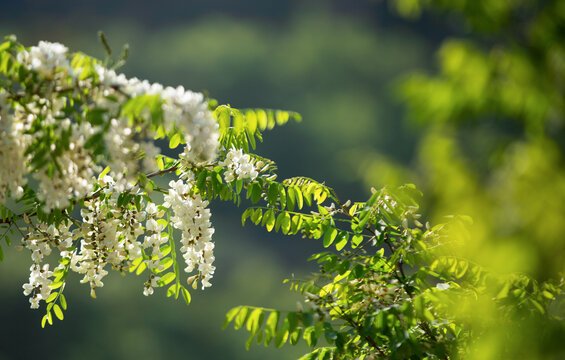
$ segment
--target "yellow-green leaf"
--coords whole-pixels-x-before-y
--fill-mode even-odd
[[[55,304],[53,307],[54,312],[56,316],[59,320],[63,320],[64,318],[63,312],[59,306],[60,305]]]

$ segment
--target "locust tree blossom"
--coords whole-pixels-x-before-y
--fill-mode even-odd
[[[114,178],[123,179],[123,186],[135,182],[137,175],[157,170],[156,157],[161,151],[153,142],[157,129],[161,126],[165,134],[180,133],[191,162],[197,164],[214,160],[219,146],[218,126],[202,94],[186,90],[182,87],[168,87],[135,78],[130,79],[97,63],[92,64],[91,75],[82,55],[71,56],[64,45],[42,41],[36,46],[18,51],[14,60],[39,77],[41,86],[27,88],[25,84],[15,86],[32,93],[26,105],[22,106],[12,99],[22,97],[0,88],[0,164],[4,170],[0,175],[0,204],[9,193],[15,198],[21,197],[27,181],[27,174],[32,173],[39,182],[38,198],[43,202],[45,212],[68,207],[74,199],[86,197],[92,190],[91,180],[95,172],[99,171],[106,165],[110,166]],[[144,96],[154,96],[163,118],[156,123],[151,112],[146,106],[140,113],[128,114],[122,109],[133,100]],[[69,96],[77,98],[69,103]]]
[[[73,72],[67,57],[68,48],[60,43],[53,43],[45,41],[40,41],[37,46],[31,47],[29,51],[21,51],[18,55],[18,60],[29,67],[31,69],[48,78],[53,77],[58,69],[60,77]]]
[[[29,299],[32,309],[37,309],[39,306],[39,300],[46,300],[49,296],[51,292],[50,286],[53,281],[49,278],[53,275],[53,271],[49,271],[49,263],[42,266],[35,264],[30,267],[30,275],[29,282],[23,285],[25,296],[31,295],[30,299]]]
[[[202,288],[211,286],[210,281],[216,268],[212,265],[215,259],[213,254],[214,244],[211,239],[215,229],[211,227],[210,216],[210,211],[207,207],[208,201],[203,200],[200,194],[191,194],[192,183],[179,180],[169,182],[170,189],[169,192],[165,197],[165,202],[163,206],[172,208],[174,215],[171,219],[171,222],[174,227],[182,231],[182,236],[181,240],[182,246],[180,250],[186,263],[185,272],[190,273],[197,268],[198,274],[190,278],[189,281],[201,280]]]
[[[13,116],[10,105],[8,102],[8,93],[0,88],[0,170],[0,204],[4,204],[7,195],[10,194],[15,198],[20,198],[23,193],[23,187],[27,182],[26,174],[28,173],[27,164],[29,156],[25,154],[28,144],[29,146],[32,137],[24,132],[29,128],[29,122],[26,117],[18,116]]]
[[[141,223],[145,218],[145,212],[130,207],[118,206],[117,203],[119,194],[111,191],[114,181],[110,176],[104,176],[105,188],[110,190],[103,200],[99,197],[90,201],[85,208],[80,211],[83,221],[80,227],[74,231],[74,238],[79,239],[80,247],[73,255],[71,261],[71,269],[84,276],[81,282],[90,284],[92,291],[97,287],[103,286],[102,280],[107,274],[106,265],[110,265],[114,270],[125,271],[132,261],[142,256],[141,244],[136,240],[144,231]]]
[[[242,149],[236,149],[232,148],[227,153],[225,159],[219,163],[220,166],[224,166],[226,169],[224,176],[226,182],[231,182],[235,180],[240,180],[247,179],[254,180],[258,175],[257,170],[249,154],[244,154]]]
[[[186,284],[204,289],[210,286],[215,270],[213,233],[208,202],[218,196],[223,200],[235,200],[240,195],[222,181],[222,173],[226,182],[242,180],[254,181],[259,175],[254,159],[220,135],[220,126],[205,95],[181,87],[172,87],[126,76],[81,53],[71,54],[63,44],[42,41],[36,46],[24,48],[13,39],[0,45],[0,123],[0,227],[17,228],[23,234],[22,247],[31,254],[30,280],[22,287],[33,308],[38,308],[41,301],[47,302],[47,317],[51,323],[50,310],[61,311],[53,302],[65,307],[62,293],[68,273],[75,272],[81,276],[80,282],[89,285],[93,297],[110,271],[147,273],[142,294],[147,296],[154,293],[154,289],[168,285],[167,296],[183,294],[186,302],[190,301]],[[154,139],[168,138],[170,147],[183,146],[177,160],[164,157]],[[149,178],[169,173],[178,177],[169,182],[169,188],[159,186]],[[186,283],[180,284],[177,250],[185,262],[184,271],[189,274]],[[180,231],[179,247],[175,245],[173,229]],[[18,214],[10,207],[15,203],[22,210]],[[55,267],[48,263],[56,256],[59,262]],[[164,194],[162,201],[151,192]]]

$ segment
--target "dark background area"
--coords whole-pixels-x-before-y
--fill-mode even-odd
[[[66,1],[0,1],[0,35],[14,34],[28,47],[42,40],[62,42],[72,50],[103,58],[104,52],[96,36],[98,30],[104,31],[117,57],[123,44],[130,44],[130,58],[122,71],[130,77],[134,76],[169,85],[207,92],[221,103],[228,103],[235,107],[281,108],[300,112],[305,120],[299,124],[292,123],[264,134],[264,143],[258,146],[257,153],[277,161],[282,178],[301,175],[324,181],[335,188],[343,199],[362,200],[370,193],[364,185],[363,158],[378,156],[409,166],[419,135],[418,126],[406,122],[402,107],[395,95],[396,80],[411,71],[433,69],[435,48],[445,37],[466,32],[456,19],[442,19],[426,15],[417,21],[408,21],[395,15],[385,1],[180,1]],[[90,299],[88,287],[78,283],[79,277],[70,277],[66,291],[69,306],[65,320],[45,329],[39,327],[43,310],[31,310],[20,288],[28,279],[29,254],[8,249],[4,262],[0,264],[0,323],[0,359],[150,359],[173,358],[202,359],[292,359],[306,352],[306,348],[287,346],[278,350],[254,345],[248,353],[244,348],[246,333],[220,329],[224,315],[231,307],[243,304],[295,310],[297,298],[281,281],[291,276],[303,277],[317,268],[304,260],[313,252],[323,247],[315,241],[301,238],[283,238],[255,228],[249,223],[242,229],[239,217],[242,211],[228,204],[213,204],[212,220],[216,229],[216,275],[211,289],[192,291],[192,305],[167,299],[161,290],[151,297],[142,296],[144,277],[109,275],[96,299]]]

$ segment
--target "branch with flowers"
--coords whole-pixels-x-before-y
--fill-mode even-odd
[[[188,278],[189,285],[208,287],[214,272],[212,233],[208,201],[218,196],[225,200],[238,198],[228,184],[236,184],[238,188],[259,176],[270,177],[272,163],[247,154],[250,142],[254,147],[261,130],[299,115],[287,112],[255,111],[255,126],[247,119],[242,129],[243,113],[225,106],[218,107],[199,93],[128,78],[106,67],[99,61],[81,53],[71,54],[63,44],[43,42],[26,49],[12,37],[0,46],[0,107],[1,129],[0,223],[5,229],[3,238],[10,244],[9,233],[17,232],[22,238],[20,247],[30,251],[32,260],[30,279],[24,286],[24,293],[30,296],[31,308],[38,308],[42,300],[48,303],[45,321],[52,323],[51,308],[60,319],[65,306],[63,290],[69,270],[84,276],[81,282],[88,283],[93,297],[109,268],[122,272],[149,273],[143,293],[150,296],[154,287],[168,286],[167,295],[178,297],[182,293],[186,302],[190,301],[188,290],[182,285],[172,236],[175,229],[181,233],[179,250],[185,260],[185,272],[196,273]],[[168,138],[170,148],[184,147],[176,160],[160,154],[154,140]],[[160,188],[152,179],[167,174],[176,174],[178,180],[170,182],[168,189]],[[59,265],[53,269],[43,261],[55,248],[59,253]],[[151,196],[153,192],[164,194],[164,201],[158,204]],[[60,306],[54,303],[55,299],[64,299]]]
[[[297,312],[249,306],[237,306],[226,315],[226,323],[249,330],[248,348],[253,341],[280,346],[304,341],[314,350],[303,359],[456,358],[482,329],[467,329],[465,321],[454,315],[452,305],[484,290],[485,281],[496,284],[487,290],[497,292],[495,303],[505,312],[509,303],[530,308],[542,314],[562,291],[562,284],[534,284],[524,276],[499,277],[465,259],[449,256],[449,231],[461,225],[461,217],[435,227],[419,222],[418,203],[419,192],[410,184],[397,189],[374,190],[366,202],[341,201],[331,187],[303,176],[277,181],[275,162],[252,153],[264,131],[292,120],[301,121],[299,113],[258,109],[238,110],[206,98],[203,94],[124,76],[98,60],[81,53],[70,53],[63,44],[42,42],[27,49],[10,36],[0,46],[0,237],[9,247],[15,238],[17,247],[31,254],[30,276],[23,288],[33,310],[46,303],[42,326],[53,323],[54,317],[62,320],[67,306],[64,290],[69,272],[76,272],[89,287],[93,298],[109,270],[148,276],[142,291],[147,297],[163,286],[168,297],[183,297],[188,305],[192,297],[188,288],[209,288],[215,270],[213,233],[209,202],[219,200],[248,205],[242,216],[243,226],[247,220],[268,230],[322,240],[323,247],[336,249],[315,254],[309,259],[320,264],[320,272],[307,279],[290,279],[290,287],[305,297]],[[167,140],[169,148],[182,150],[175,159],[164,155],[155,142]],[[154,179],[167,175],[176,177],[161,188]],[[57,251],[57,265],[53,267],[46,258]],[[186,279],[181,275],[179,255],[183,258]],[[325,344],[316,346],[322,334]],[[5,255],[0,244],[0,260]]]

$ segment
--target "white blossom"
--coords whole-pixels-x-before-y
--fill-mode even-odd
[[[71,198],[83,198],[92,192],[93,187],[91,180],[97,167],[93,165],[91,156],[84,148],[84,144],[86,140],[94,131],[88,122],[83,122],[82,125],[72,124],[72,137],[69,145],[69,149],[64,151],[56,160],[59,165],[52,174],[48,174],[46,166],[42,168],[33,175],[39,181],[38,196],[40,200],[45,202],[45,211],[48,212],[55,208],[63,209],[69,206]]]
[[[26,174],[28,173],[27,164],[30,157],[24,154],[32,139],[30,135],[24,133],[29,127],[29,122],[27,117],[17,116],[10,111],[10,106],[7,101],[8,95],[4,90],[0,89],[0,170],[0,204],[4,204],[8,192],[15,198],[20,198],[23,194],[23,187],[27,182]]]
[[[254,180],[258,175],[257,170],[251,159],[249,154],[244,154],[242,149],[233,149],[233,148],[228,151],[224,160],[218,163],[220,166],[224,166],[226,170],[224,174],[224,178],[226,182],[231,182],[235,180],[240,180],[247,179]]]
[[[143,261],[150,273],[143,292],[150,296],[159,285],[160,275],[164,268],[162,262],[170,234],[165,231],[164,208],[149,202],[143,211],[130,204],[117,206],[120,194],[138,192],[137,175],[158,170],[156,158],[161,152],[154,142],[156,125],[149,109],[145,108],[132,119],[123,114],[124,105],[131,100],[144,95],[156,96],[163,115],[160,125],[166,134],[181,134],[184,150],[180,157],[183,180],[173,182],[163,205],[172,209],[171,225],[182,232],[180,250],[186,263],[185,272],[197,272],[188,282],[199,279],[203,289],[208,287],[215,270],[210,212],[200,194],[192,192],[194,177],[190,169],[212,163],[216,157],[219,145],[218,125],[203,94],[186,90],[182,87],[168,87],[120,74],[95,64],[93,76],[81,77],[88,67],[73,69],[67,47],[61,44],[42,41],[37,45],[19,52],[15,59],[42,81],[32,89],[20,84],[28,100],[24,105],[11,98],[12,94],[0,90],[0,204],[4,204],[7,197],[20,198],[29,177],[37,181],[37,199],[42,203],[44,212],[48,213],[55,209],[64,209],[85,199],[80,218],[59,225],[35,224],[33,229],[23,240],[23,247],[30,251],[33,263],[29,282],[23,285],[24,293],[30,296],[31,308],[38,308],[40,301],[48,298],[53,275],[48,264],[41,264],[55,250],[65,261],[54,270],[58,282],[62,271],[73,271],[83,276],[81,282],[90,284],[92,296],[96,287],[102,287],[109,268],[123,272]],[[258,174],[248,155],[240,155],[233,170],[236,178],[254,178]],[[101,132],[105,153],[94,152],[87,142]],[[94,175],[101,170],[100,162],[110,167],[110,173],[97,179]],[[45,142],[47,150],[42,162],[37,160],[35,148],[45,152]],[[89,116],[92,109],[101,111],[95,122]]]
[[[53,271],[49,271],[49,263],[42,266],[36,263],[30,267],[30,273],[29,282],[23,285],[24,293],[27,296],[32,295],[29,300],[31,305],[30,307],[33,309],[37,309],[39,306],[39,301],[41,300],[45,301],[49,296],[51,292],[51,288],[49,286],[53,281],[49,278],[53,275]]]
[[[132,261],[142,256],[141,244],[136,240],[144,231],[141,223],[145,217],[145,212],[139,212],[134,208],[117,206],[117,200],[119,193],[112,192],[102,200],[98,197],[91,200],[81,212],[83,220],[82,226],[75,231],[75,237],[80,240],[79,251],[72,256],[71,269],[76,272],[83,275],[82,283],[89,283],[92,289],[103,286],[102,279],[109,273],[104,269],[108,263],[114,269],[122,271],[128,268]],[[104,183],[110,190],[114,184],[113,179],[107,175],[104,179]]]
[[[67,56],[68,48],[59,43],[53,43],[45,41],[40,41],[37,46],[31,47],[29,51],[21,51],[16,58],[30,69],[36,71],[45,77],[50,78],[54,76],[55,72],[59,69],[65,74],[70,73],[72,74],[72,69],[70,66]]]
[[[179,180],[169,182],[170,189],[168,195],[165,195],[165,201],[164,206],[169,207],[173,210],[174,215],[170,219],[173,226],[182,231],[182,236],[181,240],[182,246],[180,250],[187,266],[184,270],[189,273],[196,269],[203,289],[212,285],[210,281],[214,274],[215,268],[212,264],[215,259],[213,254],[214,244],[211,240],[215,229],[211,227],[210,216],[210,210],[206,208],[209,202],[202,200],[200,194],[191,194],[192,183],[184,182]]]
[[[197,164],[213,160],[216,156],[219,143],[218,125],[209,109],[203,94],[186,90],[181,86],[175,88],[171,87],[164,87],[160,84],[134,78],[128,79],[122,74],[118,74],[101,66],[96,67],[101,88],[98,93],[96,102],[104,105],[109,104],[105,96],[125,94],[130,97],[145,95],[158,95],[162,99],[163,121],[164,130],[168,133],[177,129],[184,136],[184,140],[190,150],[190,159]],[[153,149],[144,148],[146,154],[153,155]],[[116,92],[116,88],[120,88],[120,93]]]

